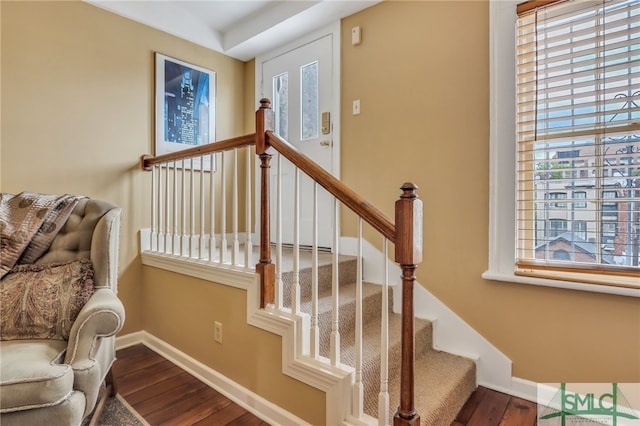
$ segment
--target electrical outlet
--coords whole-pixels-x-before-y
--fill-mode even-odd
[[[214,341],[218,342],[218,343],[222,344],[222,338],[223,334],[222,327],[222,323],[216,321],[215,323],[214,321]]]

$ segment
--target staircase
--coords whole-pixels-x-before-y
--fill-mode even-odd
[[[273,132],[274,114],[268,99],[263,99],[256,115],[256,133],[156,157],[142,156],[142,166],[151,171],[152,217],[148,243],[151,251],[218,266],[225,271],[256,277],[256,311],[251,315],[250,322],[288,337],[283,342],[284,372],[328,392],[327,422],[334,424],[378,424],[415,425],[449,425],[475,387],[476,367],[472,360],[433,350],[432,324],[415,316],[415,272],[422,260],[423,214],[415,183],[406,182],[400,187],[401,193],[394,203],[395,213],[393,221],[362,197]],[[314,180],[312,233],[316,247],[318,235],[316,190],[323,187],[333,198],[333,247],[339,247],[342,210],[357,217],[357,258],[322,253],[313,268],[310,254],[299,250],[300,192],[295,184],[293,223],[282,224],[280,189],[283,175],[277,173],[274,198],[270,189],[271,161],[275,152],[295,167],[295,183],[301,173]],[[392,293],[382,294],[386,286],[363,282],[357,265],[362,265],[363,223],[381,237],[384,253],[391,244],[395,253],[380,257],[384,270],[391,260],[401,269],[401,287],[400,314],[390,311]],[[259,249],[257,265],[250,249],[240,256],[239,200],[244,200],[244,240]],[[189,158],[203,161],[207,157],[220,166],[219,174],[182,167]],[[281,225],[293,227],[293,256],[280,258],[279,251],[283,251]],[[255,218],[260,223],[253,227],[252,202],[254,193],[260,195]],[[270,217],[272,201],[276,208],[276,226],[272,234]],[[312,294],[312,270],[318,272],[316,298]],[[259,184],[252,188],[252,171],[259,165]],[[241,169],[238,160],[240,149],[245,151],[246,164]],[[294,279],[299,284],[295,302],[292,296]],[[240,189],[238,184],[241,173],[245,176],[245,187]],[[311,321],[299,321],[299,314],[311,315]],[[270,244],[276,240],[276,256],[272,256]],[[224,169],[228,157],[231,170]],[[253,149],[258,159],[252,163]],[[252,242],[252,227],[257,235]]]
[[[476,387],[476,365],[470,359],[434,350],[432,346],[432,322],[422,319],[415,319],[415,407],[421,418],[421,425],[450,425],[458,412]],[[378,402],[380,386],[381,309],[383,297],[389,297],[389,307],[393,306],[391,288],[388,295],[384,296],[381,284],[363,283],[363,352],[364,413],[378,419]],[[339,328],[341,340],[341,362],[351,367],[355,367],[355,338],[356,274],[357,262],[355,257],[340,255],[339,270]],[[320,356],[329,358],[331,325],[331,275],[332,271],[331,254],[320,254],[318,272],[318,320],[320,331]],[[389,419],[393,418],[399,403],[400,387],[399,383],[401,346],[400,335],[400,315],[389,310],[389,384],[390,407]],[[304,265],[303,255],[299,278],[301,293],[301,311],[311,316],[311,290],[312,268]],[[282,279],[283,283],[283,303],[285,308],[291,308],[291,290],[293,282],[293,273],[290,269],[287,252],[284,251]]]

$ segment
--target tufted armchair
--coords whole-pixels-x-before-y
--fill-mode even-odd
[[[90,259],[92,262],[80,261],[82,265],[93,264],[93,288],[83,306],[79,307],[75,321],[69,325],[68,338],[27,339],[16,337],[0,341],[0,422],[1,426],[26,425],[79,425],[94,412],[94,422],[101,413],[106,397],[115,395],[116,391],[111,370],[115,357],[115,334],[122,328],[124,321],[124,308],[117,296],[117,274],[118,246],[121,209],[104,201],[83,198],[78,201],[69,217],[53,240],[47,252],[34,262],[45,269],[52,265],[60,265],[80,259]],[[9,309],[13,306],[0,306],[0,309]],[[13,278],[6,274],[2,281]]]

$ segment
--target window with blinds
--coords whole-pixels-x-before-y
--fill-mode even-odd
[[[520,6],[517,24],[517,219],[516,257],[518,274],[609,284],[612,276],[623,277],[624,286],[640,287],[640,0],[621,1],[581,1],[529,2]]]

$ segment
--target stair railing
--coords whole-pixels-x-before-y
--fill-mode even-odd
[[[277,152],[277,168],[282,157],[294,164],[296,183],[293,264],[293,284],[291,292],[291,313],[296,316],[300,311],[298,225],[298,182],[300,170],[314,181],[313,199],[316,204],[318,184],[337,200],[334,205],[331,347],[329,361],[332,366],[341,365],[338,301],[338,263],[340,234],[339,227],[340,203],[358,216],[358,261],[356,295],[356,357],[351,416],[361,418],[363,413],[362,342],[362,221],[366,222],[383,236],[385,275],[387,275],[387,242],[395,244],[395,260],[402,269],[400,400],[393,421],[394,426],[421,424],[414,403],[414,323],[413,290],[416,268],[422,260],[422,203],[418,198],[415,184],[406,183],[401,186],[402,194],[395,204],[395,223],[361,197],[274,132],[274,115],[268,99],[262,99],[256,114],[256,133],[251,134],[154,157],[142,156],[143,169],[152,171],[151,229],[147,238],[150,251],[246,270],[255,270],[260,282],[260,308],[272,306],[279,310],[283,309],[281,218],[277,218],[276,238],[272,238],[270,223],[270,171],[272,158]],[[386,353],[388,334],[387,300],[384,296],[382,306],[380,389],[378,407],[378,421],[380,425],[389,425],[388,362]],[[252,262],[253,244],[252,239],[252,148],[253,144],[260,163],[260,183],[259,230],[259,259],[254,269]],[[319,343],[317,285],[317,210],[314,204],[314,243],[312,247],[313,269],[310,356],[317,359]],[[243,193],[245,201],[245,229],[242,243],[238,229],[238,200]],[[245,155],[244,188],[238,188],[238,153],[242,148]],[[230,210],[226,195],[228,174],[232,179],[232,197]],[[271,255],[271,244],[275,239],[277,260],[274,265]],[[278,179],[276,207],[280,210],[281,184]],[[227,211],[231,210],[232,230],[228,230]],[[389,284],[384,282],[384,295]]]
[[[255,133],[154,157],[146,155],[142,157],[142,167],[151,172],[151,230],[143,242],[152,252],[219,265],[250,271],[254,269],[253,258],[251,195],[252,146],[255,142]],[[245,152],[245,194],[244,234],[239,233],[239,198],[241,189],[238,184],[239,173],[238,160],[241,149]],[[231,200],[226,195],[227,177],[231,177]]]
[[[402,353],[401,366],[400,405],[394,417],[394,425],[416,425],[421,422],[414,405],[414,362],[415,364],[413,290],[417,265],[422,262],[422,203],[418,198],[416,192],[417,186],[411,183],[405,183],[401,188],[403,192],[395,206],[395,225],[381,212],[348,187],[279,136],[273,132],[274,118],[269,99],[262,99],[260,108],[256,115],[256,127],[260,140],[257,151],[270,158],[269,149],[273,148],[347,207],[381,234],[386,239],[395,244],[395,260],[402,269]],[[262,293],[270,295],[275,293],[273,289],[267,287],[275,284],[275,277],[262,278]],[[337,325],[332,334],[331,364],[336,365],[340,362],[335,356],[340,342],[335,341]],[[268,202],[261,205],[261,216],[268,215],[269,207]],[[356,386],[361,386],[359,382],[358,359],[356,359]],[[337,322],[337,306],[333,306],[334,323]],[[362,410],[357,407],[359,397],[354,400],[358,417]],[[334,255],[338,256],[337,241],[334,240]],[[361,221],[359,220],[358,240],[361,241]],[[262,177],[268,179],[268,173],[263,173]],[[264,299],[268,303],[273,303],[273,299]],[[335,298],[338,292],[334,288],[333,293]],[[357,327],[356,333],[361,332],[361,327]],[[356,389],[354,393],[361,393],[361,389]],[[333,233],[338,234],[337,225]],[[361,344],[356,346],[356,350],[360,350]],[[357,314],[356,321],[362,317]],[[262,142],[262,130],[265,136]],[[338,264],[334,262],[334,271]],[[361,292],[360,285],[356,291]]]

